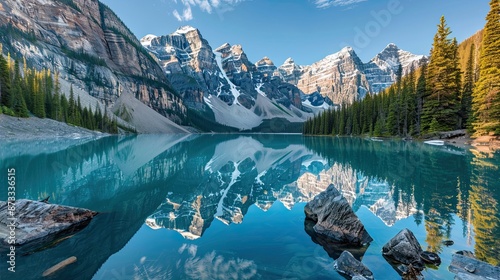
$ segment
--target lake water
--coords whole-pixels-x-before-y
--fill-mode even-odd
[[[479,258],[495,265],[500,265],[500,215],[498,210],[500,199],[500,156],[470,151],[447,146],[431,146],[415,142],[387,141],[379,142],[358,138],[304,137],[299,135],[140,135],[127,137],[109,137],[91,141],[65,139],[0,143],[0,184],[6,187],[7,168],[14,167],[17,171],[17,198],[42,199],[50,195],[50,202],[87,208],[101,212],[86,228],[60,243],[44,248],[23,249],[25,256],[18,255],[15,274],[8,273],[5,261],[0,262],[0,279],[40,279],[44,270],[71,256],[77,256],[77,262],[45,279],[345,279],[333,270],[333,262],[343,249],[329,246],[306,230],[303,208],[306,203],[332,183],[342,192],[374,240],[369,246],[355,252],[374,274],[375,279],[400,279],[399,275],[381,255],[381,247],[404,227],[412,230],[424,249],[439,253],[443,262],[439,267],[428,267],[423,273],[426,279],[454,279],[448,268],[453,253],[459,250],[471,250]],[[452,239],[455,245],[447,247],[441,241]],[[0,201],[7,198],[6,190],[0,192]]]

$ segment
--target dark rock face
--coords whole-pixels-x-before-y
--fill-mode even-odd
[[[350,252],[344,251],[340,256],[334,263],[334,268],[341,273],[350,277],[361,276],[367,279],[373,279],[373,274],[366,266],[356,259],[354,257]]]
[[[64,231],[72,227],[88,221],[98,213],[87,209],[49,204],[42,202],[22,199],[15,202],[16,233],[15,240],[17,245],[21,245],[31,241]],[[0,237],[4,243],[8,243],[10,228],[7,226],[10,224],[9,203],[0,200]]]
[[[500,267],[494,266],[482,261],[462,255],[458,254],[453,254],[452,261],[449,267],[449,271],[453,273],[457,274],[456,279],[500,279]]]
[[[407,265],[412,265],[416,268],[424,268],[420,255],[423,251],[418,241],[410,230],[404,229],[394,237],[386,243],[382,249],[383,255],[388,258],[394,261]]]
[[[347,201],[333,185],[330,185],[325,191],[319,194],[311,201],[306,205],[304,210],[307,218],[316,222],[313,228],[317,233],[325,235],[340,243],[346,243],[356,245],[360,245],[368,243],[373,240],[365,229],[363,225],[355,214]]]

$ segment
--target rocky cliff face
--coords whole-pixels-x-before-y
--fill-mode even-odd
[[[186,116],[185,108],[181,99],[175,95],[162,70],[151,56],[141,47],[140,43],[115,14],[108,8],[96,0],[69,1],[51,0],[42,1],[32,0],[15,1],[5,0],[0,7],[0,27],[5,35],[0,40],[4,47],[4,52],[9,52],[16,57],[24,57],[30,65],[40,68],[47,68],[60,73],[60,77],[95,98],[110,109],[122,95],[134,96],[147,106],[164,116],[179,122]],[[125,108],[132,117],[135,110],[147,110],[147,108],[137,108],[137,103],[135,108]],[[136,127],[141,132],[143,127]]]
[[[269,57],[265,57],[255,63],[250,62],[242,46],[225,44],[213,50],[197,29],[187,26],[179,29],[171,34],[159,37],[151,35],[146,36],[140,41],[159,61],[175,89],[181,93],[186,104],[195,109],[205,109],[210,108],[217,122],[242,129],[248,129],[257,126],[265,119],[284,117],[289,121],[301,122],[313,113],[315,114],[336,104],[348,104],[370,93],[374,94],[386,88],[396,81],[398,70],[401,65],[403,75],[408,74],[411,68],[416,69],[421,61],[425,60],[425,56],[418,56],[402,50],[393,44],[388,45],[384,50],[368,63],[363,63],[352,48],[347,47],[311,65],[305,66],[297,65],[292,58],[287,59],[282,66],[277,67]],[[245,121],[234,117],[235,115],[244,116]],[[273,105],[282,110],[276,110]]]
[[[251,129],[259,125],[265,120],[270,120],[281,117],[289,122],[303,122],[313,112],[302,104],[302,93],[298,88],[280,78],[274,63],[267,57],[255,63],[250,62],[241,45],[224,44],[214,50],[196,28],[185,26],[168,35],[160,36],[148,35],[141,39],[141,44],[156,57],[174,87],[182,96],[188,106],[198,111],[207,118],[213,115],[214,120],[219,123],[241,129]]]
[[[427,60],[426,56],[412,54],[406,51],[400,50],[395,44],[389,44],[382,52],[378,54],[368,63],[363,63],[352,48],[346,47],[339,52],[328,56],[321,60],[311,65],[303,66],[296,65],[293,59],[289,58],[278,69],[279,73],[283,80],[295,85],[306,94],[319,93],[323,96],[327,97],[336,104],[349,104],[358,99],[362,98],[369,93],[375,94],[388,87],[396,81],[398,69],[401,65],[403,75],[408,74],[413,69],[417,69],[420,63]]]
[[[415,55],[409,52],[400,49],[394,44],[389,44],[383,51],[378,54],[369,62],[365,66],[365,74],[371,86],[371,91],[377,93],[388,87],[396,81],[399,69],[401,66],[401,75],[404,76],[410,73],[411,71],[419,68],[421,63],[427,61],[426,57],[422,55]]]

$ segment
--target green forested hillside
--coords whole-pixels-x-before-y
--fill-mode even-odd
[[[116,119],[110,117],[107,112],[102,112],[98,105],[95,112],[89,107],[84,107],[81,105],[80,98],[75,98],[72,87],[70,90],[69,99],[62,93],[60,88],[58,74],[54,74],[47,70],[38,71],[32,68],[26,67],[26,61],[21,68],[19,61],[13,61],[8,54],[6,58],[0,54],[0,113],[25,118],[30,116],[30,113],[40,118],[48,118],[89,129],[112,133],[118,132]]]

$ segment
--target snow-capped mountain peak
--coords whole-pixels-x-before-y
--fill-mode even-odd
[[[145,47],[147,47],[151,45],[151,41],[158,37],[158,36],[151,34],[149,34],[145,36],[140,39],[141,45]]]
[[[173,34],[178,35],[182,35],[193,31],[197,31],[199,30],[191,26],[185,25],[187,26],[182,26],[177,29]]]

